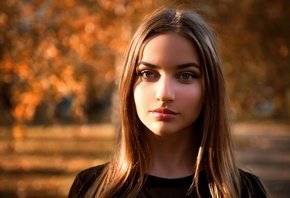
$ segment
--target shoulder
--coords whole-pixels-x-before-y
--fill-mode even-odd
[[[248,196],[254,197],[258,197],[260,198],[267,197],[267,194],[264,186],[260,179],[255,175],[251,173],[241,170],[240,171],[240,175],[241,179],[242,197],[250,197]]]
[[[96,166],[80,171],[82,172],[78,173],[77,178],[82,179],[83,181],[83,179],[87,180],[89,178],[94,178],[94,176],[96,180],[97,176],[101,174],[104,169],[107,165],[108,164],[103,164],[101,165]]]
[[[108,164],[104,164],[96,166],[83,170],[77,174],[71,187],[69,193],[69,198],[75,198],[84,197],[85,194],[93,184],[98,177],[102,172],[107,165]]]

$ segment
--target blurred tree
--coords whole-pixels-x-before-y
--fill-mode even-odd
[[[152,0],[132,1],[113,0],[109,1],[102,0],[96,1],[87,0],[83,1],[68,0],[58,1],[39,0],[35,1],[18,1],[10,0],[0,2],[1,50],[0,86],[1,90],[1,112],[4,108],[13,115],[12,121],[19,123],[30,121],[50,123],[57,119],[56,116],[65,117],[70,116],[75,121],[85,122],[87,113],[93,106],[107,106],[111,103],[107,98],[113,90],[115,75],[115,61],[123,51],[132,33],[132,24],[137,22],[140,17],[155,5]]]
[[[225,70],[233,105],[237,112],[241,115],[251,114],[251,117],[261,117],[289,119],[290,111],[290,99],[289,97],[290,91],[289,87],[290,83],[290,69],[289,65],[290,57],[289,53],[290,43],[289,34],[290,36],[290,27],[288,22],[290,19],[290,2],[284,0],[272,1],[260,0],[258,1],[221,1],[217,4],[217,8],[213,14],[215,17],[215,23],[220,39],[220,46],[224,61]]]
[[[138,23],[148,12],[161,5],[167,4],[176,5],[181,4],[185,7],[194,9],[206,17],[213,25],[216,32],[224,62],[224,67],[235,112],[238,117],[242,117],[249,111],[251,115],[286,118],[290,116],[289,63],[289,26],[287,22],[289,18],[289,1],[281,0],[270,2],[265,0],[251,1],[210,0],[205,2],[200,0],[191,1],[147,0],[64,0],[60,1],[52,0],[22,1],[8,0],[0,2],[0,106],[1,119],[0,124],[29,122],[38,123],[53,123],[59,120],[67,120],[82,123],[86,122],[92,115],[103,116],[110,104],[110,100],[114,87],[119,61]]]
[[[290,2],[285,0],[271,1],[262,0],[252,1],[210,0],[205,2],[197,0],[190,4],[194,7],[211,22],[217,36],[222,57],[227,83],[234,112],[236,118],[268,118],[289,119],[290,113],[290,91],[289,87],[290,81],[290,69],[289,65],[290,57],[289,51],[290,45],[290,40],[288,35],[290,35],[290,27],[287,22],[290,17]]]

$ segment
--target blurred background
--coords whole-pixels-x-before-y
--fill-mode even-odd
[[[290,197],[290,73],[290,1],[286,0],[269,1],[265,0],[246,0],[242,1],[224,0],[180,0],[173,1],[163,0],[12,0],[0,1],[0,185],[0,197],[6,198],[45,197],[66,197],[76,173],[85,168],[105,162],[109,159],[115,139],[114,123],[116,119],[113,112],[118,106],[116,95],[116,79],[123,53],[139,22],[145,15],[159,6],[168,5],[181,5],[195,10],[205,18],[214,29],[222,58],[232,109],[233,130],[237,156],[241,167],[258,175],[265,183],[274,197]]]

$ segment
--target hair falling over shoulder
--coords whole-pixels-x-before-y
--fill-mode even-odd
[[[145,174],[148,169],[148,164],[150,161],[150,154],[146,139],[142,132],[144,128],[137,115],[134,103],[133,92],[136,81],[136,76],[135,67],[145,41],[152,36],[169,32],[176,32],[188,38],[197,46],[201,62],[205,88],[203,109],[198,120],[199,128],[198,153],[195,168],[193,166],[194,180],[188,192],[189,195],[194,189],[198,192],[198,185],[199,173],[202,169],[206,170],[209,186],[211,196],[215,198],[223,198],[227,197],[236,198],[241,197],[240,176],[239,171],[237,167],[231,138],[231,134],[228,117],[228,99],[219,56],[214,35],[211,29],[207,24],[199,15],[192,11],[180,9],[163,8],[154,12],[150,15],[146,17],[137,30],[128,48],[123,61],[123,70],[119,86],[120,106],[121,128],[121,137],[111,161],[95,182],[85,197],[111,198],[116,197],[136,197],[146,179]]]

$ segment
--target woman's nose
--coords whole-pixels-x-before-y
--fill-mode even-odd
[[[155,98],[160,101],[165,102],[171,102],[175,100],[175,95],[174,88],[172,80],[168,77],[161,77],[158,81],[156,85],[156,91]]]

